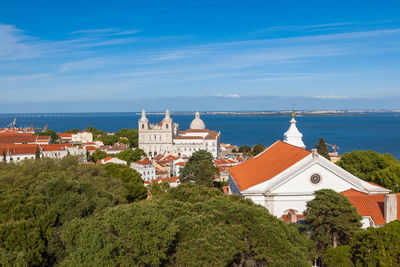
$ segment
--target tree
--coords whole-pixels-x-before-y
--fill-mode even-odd
[[[76,134],[80,132],[81,131],[77,128],[73,128],[75,129],[70,129],[65,131],[65,133],[71,133]]]
[[[128,143],[130,146],[131,147],[137,147],[138,145],[138,130],[136,129],[130,129],[124,128],[115,133],[115,135],[119,138],[124,137],[128,139]]]
[[[323,257],[323,264],[328,267],[350,267],[354,266],[352,261],[351,259],[350,246],[346,245],[344,246],[339,246],[335,248],[332,247],[328,248],[324,256]]]
[[[3,152],[3,163],[4,163],[8,162],[6,160],[6,153],[4,149]]]
[[[93,138],[96,140],[102,140],[100,139],[104,136],[107,136],[107,133],[104,131],[102,131],[94,127],[90,126],[83,130],[86,132],[91,132],[93,134]]]
[[[293,227],[287,225],[268,213],[266,209],[238,196],[226,197],[217,189],[189,184],[184,184],[150,200],[120,206],[107,210],[100,215],[75,220],[64,227],[62,234],[62,241],[66,248],[66,257],[59,265],[64,266],[78,266],[89,262],[91,265],[146,266],[305,266],[309,265],[308,250],[308,240]]]
[[[9,265],[7,262],[20,266],[52,266],[64,257],[64,246],[60,240],[61,229],[64,224],[76,218],[83,218],[103,210],[107,207],[112,207],[126,202],[122,196],[126,194],[126,190],[119,179],[106,174],[101,166],[81,164],[78,157],[67,156],[62,159],[25,160],[18,164],[0,164],[0,182],[2,186],[0,193],[0,265]]]
[[[345,153],[341,159],[337,164],[341,167],[347,171],[360,178],[364,180],[373,182],[386,188],[391,189],[395,192],[400,192],[400,187],[396,186],[400,184],[400,162],[396,158],[389,154],[380,154],[374,151],[368,150],[366,151],[354,151],[349,153]]]
[[[38,146],[36,146],[35,157],[36,160],[39,160],[40,158],[40,150]]]
[[[329,160],[330,160],[330,157],[328,151],[326,142],[324,138],[320,138],[318,142],[315,146],[315,150],[316,148],[318,153],[319,154]]]
[[[130,163],[138,161],[144,155],[144,151],[141,149],[137,148],[134,150],[129,149],[127,150],[121,151],[121,152],[117,154],[117,158],[122,160],[127,161],[127,164],[130,165]]]
[[[262,152],[265,148],[262,144],[258,144],[253,146],[253,151],[252,149],[254,156],[257,155]]]
[[[183,184],[189,182],[204,185],[209,187],[213,186],[214,177],[219,173],[218,169],[214,166],[213,162],[213,158],[212,154],[204,150],[200,150],[193,153],[189,160],[186,164],[180,171],[180,180]]]
[[[113,135],[103,135],[101,138],[101,139],[105,145],[112,145],[118,142],[119,138],[117,136]]]
[[[92,155],[94,162],[98,162],[98,161],[103,159],[109,156],[107,153],[98,149],[92,154]]]
[[[353,259],[355,266],[400,266],[400,221],[396,220],[380,228],[372,228],[356,233],[350,243],[351,258]]]
[[[232,148],[232,153],[237,153],[238,151],[234,148],[233,150]]]
[[[251,148],[249,146],[245,145],[241,146],[240,146],[238,151],[242,153],[247,153],[251,151]]]
[[[128,203],[144,199],[147,197],[147,189],[143,186],[143,181],[140,174],[135,170],[126,165],[117,164],[111,163],[103,165],[107,173],[116,178],[120,179],[126,189],[126,194],[124,198]]]
[[[308,229],[311,231],[310,238],[315,242],[318,256],[321,257],[329,247],[336,247],[339,245],[348,245],[351,237],[361,228],[361,216],[357,213],[357,209],[352,204],[346,197],[330,189],[322,189],[315,192],[315,198],[306,204],[307,208],[304,212]]]
[[[55,131],[50,129],[49,130],[42,132],[38,132],[34,133],[34,135],[43,136],[50,136],[51,138],[51,143],[56,143],[56,142],[59,138]]]

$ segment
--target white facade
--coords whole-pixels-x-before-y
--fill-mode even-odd
[[[195,152],[201,150],[205,150],[211,153],[214,157],[218,157],[220,152],[220,133],[219,133],[205,129],[204,123],[200,118],[198,111],[195,117],[191,124],[191,129],[186,131],[178,132],[178,124],[174,123],[173,122],[167,109],[165,117],[159,124],[149,124],[149,121],[144,110],[143,111],[138,123],[139,135],[139,148],[143,149],[148,156],[153,157],[159,154],[163,154],[176,153],[178,156],[189,157]]]
[[[93,142],[93,134],[90,132],[78,132],[77,134],[73,134],[71,135],[71,139],[72,143],[89,143]]]
[[[138,173],[140,173],[143,180],[144,181],[150,181],[156,179],[156,169],[152,162],[146,157],[145,158],[138,161],[134,163],[131,163],[131,168],[135,169]]]
[[[330,161],[319,155],[315,151],[271,179],[253,186],[244,190],[240,190],[236,184],[232,176],[229,177],[229,194],[241,194],[246,198],[250,199],[255,203],[267,208],[270,213],[278,217],[288,213],[291,208],[297,213],[302,214],[306,208],[306,203],[314,198],[314,192],[321,189],[331,189],[337,192],[341,192],[352,189],[369,194],[387,194],[390,190],[370,184],[354,176]],[[313,183],[311,177],[316,174],[320,177],[319,183]]]

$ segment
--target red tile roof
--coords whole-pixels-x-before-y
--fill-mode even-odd
[[[37,145],[33,144],[1,144],[0,147],[0,155],[3,155],[3,150],[6,154],[17,155],[33,155],[36,153],[36,149]]]
[[[229,191],[228,187],[230,186],[223,186],[223,191],[226,196],[229,196]]]
[[[358,212],[361,216],[368,216],[372,218],[376,225],[385,225],[384,214],[384,204],[385,194],[371,194],[369,195],[365,193],[352,189],[341,192],[341,194],[345,195],[353,205],[357,208]],[[400,220],[400,194],[396,194],[397,198],[397,219]]]
[[[244,190],[261,183],[269,180],[279,174],[307,156],[312,152],[277,140],[274,144],[257,156],[249,160],[230,168],[229,172],[236,183],[240,190]]]
[[[150,161],[148,157],[144,157],[143,159],[136,161],[137,164],[146,165],[152,164],[152,162]]]
[[[35,144],[38,136],[30,134],[26,135],[27,134],[19,134],[17,135],[0,135],[0,144],[13,144],[11,143],[18,144]]]
[[[58,133],[57,135],[61,138],[72,138],[72,133]]]

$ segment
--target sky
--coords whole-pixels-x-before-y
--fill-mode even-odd
[[[108,1],[0,0],[0,113],[27,112],[111,112],[148,110],[159,111],[168,108],[173,111],[221,111],[288,110],[294,105],[300,110],[332,109],[400,109],[400,1],[240,1],[230,0]]]

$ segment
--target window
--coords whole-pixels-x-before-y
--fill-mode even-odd
[[[168,129],[168,124],[166,124],[166,129]]]
[[[142,129],[144,129],[144,124],[142,124]]]

